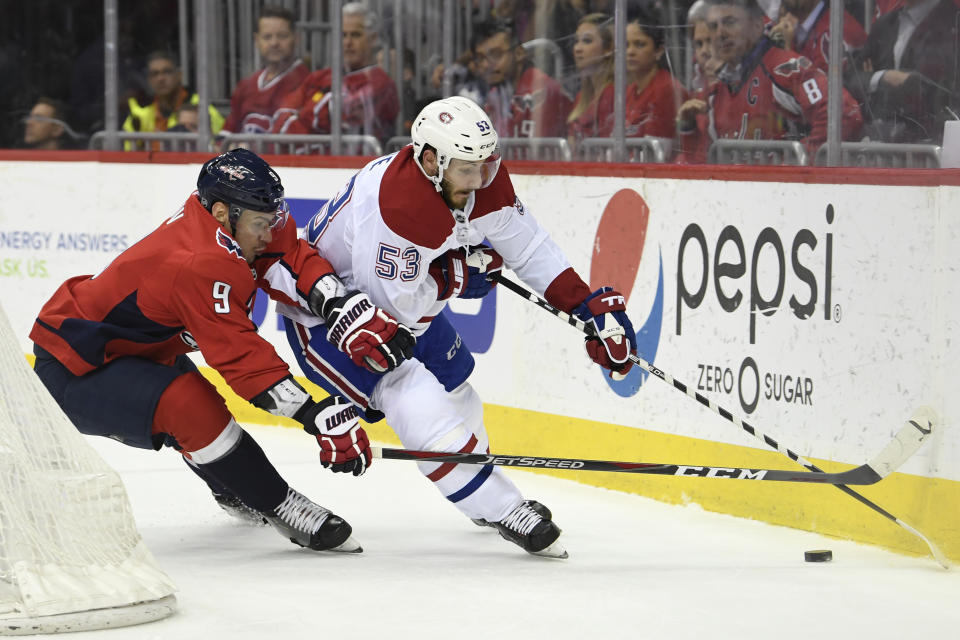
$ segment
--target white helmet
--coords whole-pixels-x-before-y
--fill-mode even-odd
[[[437,192],[441,191],[441,183],[446,169],[454,158],[471,162],[483,162],[481,188],[490,186],[500,166],[500,155],[498,135],[486,113],[473,100],[460,96],[454,96],[434,101],[423,108],[414,121],[411,132],[415,161],[423,173],[435,185]],[[426,144],[436,150],[439,169],[437,176],[429,176],[421,163],[420,157]]]

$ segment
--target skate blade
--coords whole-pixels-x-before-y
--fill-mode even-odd
[[[555,542],[545,548],[536,552],[528,552],[532,555],[558,559],[567,559],[569,556],[564,547],[559,542]]]
[[[361,553],[363,550],[360,544],[351,536],[347,540],[340,545],[336,547],[329,549],[329,551],[345,553]]]

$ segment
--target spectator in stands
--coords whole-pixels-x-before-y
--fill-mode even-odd
[[[717,137],[745,140],[798,140],[804,142],[811,157],[826,139],[827,111],[827,76],[806,58],[778,48],[763,33],[765,15],[755,0],[708,0],[707,20],[713,42],[714,54],[723,65],[718,74],[719,79],[707,92],[706,99],[690,99],[678,111],[678,128],[683,149],[680,161],[701,162],[705,160],[708,147]],[[859,107],[845,89],[843,95],[841,131],[848,140],[858,134],[862,121]],[[697,114],[705,114],[706,118],[697,119]]]
[[[148,82],[154,97],[152,102],[144,106],[132,97],[128,102],[130,112],[122,127],[125,132],[156,132],[169,130],[178,124],[178,111],[184,103],[199,104],[198,94],[189,92],[182,84],[182,74],[175,56],[167,52],[157,51],[149,55],[147,61],[147,70]],[[214,106],[210,104],[209,113],[212,133],[217,134],[223,126],[224,118]],[[145,145],[135,145],[127,142],[124,149],[145,148]],[[162,150],[162,143],[156,142],[148,146],[153,150]]]
[[[389,75],[374,62],[378,43],[378,16],[359,2],[349,2],[342,7],[342,53],[344,69],[341,103],[342,133],[370,135],[384,141],[394,135],[396,118],[400,107],[397,89]],[[327,134],[331,133],[330,106],[332,82],[332,69],[326,68],[309,74],[299,88],[285,97],[280,108],[274,115],[272,130],[278,133],[303,134]]]
[[[826,73],[828,69],[830,15],[829,0],[781,0],[779,21],[769,30],[769,37],[781,47],[804,56]],[[850,13],[845,11],[843,21],[845,64],[847,55],[863,46],[866,40],[866,34],[862,26]]]
[[[718,59],[713,55],[712,40],[706,18],[708,8],[705,0],[697,0],[690,8],[687,15],[688,32],[694,57],[693,76],[688,87],[691,93],[702,98],[706,90],[717,80],[717,72],[720,65]]]
[[[656,137],[673,138],[675,134],[675,119],[678,106],[686,100],[686,91],[664,67],[664,45],[665,33],[658,18],[646,11],[640,11],[630,18],[626,27],[626,68],[628,84],[626,88],[625,133],[628,137],[652,136]]]
[[[181,105],[177,115],[178,124],[168,130],[175,132],[185,132],[196,133],[198,130],[198,106],[190,103]]]
[[[585,15],[578,23],[574,44],[574,62],[580,78],[580,89],[576,96],[573,107],[567,119],[569,141],[572,147],[576,148],[581,140],[592,137],[607,137],[612,134],[614,101],[613,66],[613,26],[611,17],[600,12]]]
[[[478,75],[472,52],[468,51],[460,55],[451,66],[450,71],[446,71],[442,63],[435,65],[428,80],[432,94],[418,101],[417,113],[428,104],[444,96],[443,86],[447,76],[451,78],[451,94],[466,97],[479,104],[484,102],[487,89],[486,84]]]
[[[523,48],[516,39],[511,23],[504,21],[489,21],[475,26],[472,41],[473,58],[478,72],[485,81],[488,89],[483,106],[501,137],[564,137],[566,133],[566,120],[573,102],[557,81],[528,62]]]
[[[168,132],[175,133],[198,133],[198,109],[197,105],[186,103],[179,108],[177,115],[177,124],[169,129]],[[163,150],[168,151],[197,151],[196,143],[190,141],[178,140],[174,141],[164,141]]]
[[[403,50],[401,74],[402,86],[400,95],[404,126],[404,135],[409,135],[413,120],[419,112],[414,84],[415,72],[415,55],[412,49],[406,48]],[[396,49],[391,47],[389,51],[389,63],[387,59],[387,49],[381,48],[377,53],[377,64],[384,69],[390,77],[394,78],[394,71],[396,63]]]
[[[864,113],[869,123],[866,131],[871,138],[891,142],[942,143],[944,121],[955,118],[960,109],[960,70],[958,64],[960,33],[960,7],[952,0],[904,0],[903,5],[884,15],[874,24],[864,47],[855,58],[852,73],[847,74],[846,85],[864,105]]]
[[[24,145],[29,148],[43,150],[59,150],[70,147],[68,133],[70,129],[65,120],[66,106],[62,101],[47,97],[40,97],[24,120]]]
[[[281,100],[288,94],[296,90],[308,75],[310,70],[295,55],[298,40],[296,32],[296,20],[292,11],[282,7],[267,5],[262,8],[254,35],[254,42],[260,54],[263,68],[240,81],[231,95],[231,110],[221,133],[264,133],[271,130],[272,116],[281,105]]]

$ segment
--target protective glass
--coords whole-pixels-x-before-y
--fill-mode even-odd
[[[487,157],[481,165],[481,188],[485,188],[491,184],[497,175],[501,161],[501,153],[499,144],[490,155]]]

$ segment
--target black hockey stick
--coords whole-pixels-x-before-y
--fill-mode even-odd
[[[518,468],[635,473],[688,477],[834,484],[870,485],[878,482],[902,464],[917,450],[932,431],[932,424],[924,429],[919,422],[923,419],[916,416],[902,427],[888,446],[870,462],[846,471],[835,473],[709,466],[668,463],[645,463],[534,456],[442,452],[370,447],[374,458],[444,463],[504,466]]]
[[[674,378],[652,364],[635,355],[630,355],[631,361],[642,368],[726,419],[761,441],[813,472],[824,472],[820,468],[750,425],[734,414]],[[577,318],[553,306],[539,296],[520,285],[505,277],[499,271],[489,274],[489,278],[554,315],[560,318],[589,336],[594,334],[593,328]],[[927,545],[937,562],[945,568],[950,566],[940,549],[920,532],[867,498],[844,484],[835,484],[836,487],[919,538]],[[919,411],[918,429],[930,429],[935,421],[934,413],[929,408]]]

